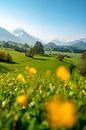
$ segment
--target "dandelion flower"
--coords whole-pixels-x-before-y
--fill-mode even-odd
[[[25,95],[21,95],[17,97],[16,100],[17,103],[22,106],[26,106],[27,104],[27,96]]]
[[[68,86],[67,85],[66,79],[64,82],[64,87]]]
[[[68,101],[65,101],[62,105],[62,109],[61,107],[62,112],[62,116],[63,120],[62,118],[61,123],[62,123],[64,127],[72,127],[76,122],[76,116],[75,111],[75,107],[73,103]]]
[[[30,74],[36,74],[37,72],[38,71],[34,68],[32,66],[29,70]]]
[[[64,80],[64,81],[70,78],[70,73],[66,67],[62,66],[61,66],[57,68],[56,72],[56,76],[62,80]]]
[[[83,95],[86,95],[86,91],[83,89],[82,91]]]
[[[68,101],[64,101],[54,98],[56,99],[51,99],[47,104],[46,102],[47,117],[49,124],[51,127],[73,127],[71,126],[75,125],[76,121],[75,106],[72,102]]]
[[[21,81],[25,81],[25,80],[22,74],[20,74],[17,76],[17,80]]]
[[[25,67],[26,71],[30,72],[29,71],[30,67],[28,66]]]

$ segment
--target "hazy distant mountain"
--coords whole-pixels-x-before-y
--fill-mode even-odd
[[[81,42],[86,43],[86,38],[82,38],[80,39],[67,42],[68,45],[73,45],[74,46],[81,45],[83,43]]]
[[[57,45],[55,43],[57,42],[51,42],[47,44],[43,47],[45,47],[45,49],[50,50],[50,49],[60,51],[68,51],[81,52],[82,50],[86,50],[86,38],[83,38],[81,39],[68,42],[65,42],[65,44],[61,44],[59,41]]]
[[[53,49],[57,48],[56,44],[52,42],[47,43],[49,44],[45,44],[44,48],[49,50],[53,50]]]
[[[86,48],[86,38],[82,38],[82,39],[77,40],[70,42],[69,41],[69,46],[73,48],[76,48],[81,50],[85,50]]]
[[[58,46],[72,46],[70,45],[75,46],[82,46],[85,45],[86,41],[86,38],[82,38],[80,39],[67,42],[63,42],[58,40],[59,39],[53,40],[51,41],[56,44]],[[83,44],[84,45],[82,45],[82,44]]]
[[[40,41],[42,44],[46,44],[47,43],[43,40],[39,39],[39,38],[32,35],[32,37],[36,39],[36,41]]]
[[[21,28],[18,28],[16,29],[11,33],[5,29],[0,27],[0,41],[10,41],[18,43],[28,43],[26,44],[32,45],[36,43],[36,41],[39,41],[43,43],[44,45],[45,43],[45,42],[34,36],[30,35],[25,31]]]
[[[21,42],[21,40],[20,40],[16,37],[10,33],[10,32],[5,29],[0,27],[0,41],[10,41],[17,42]]]
[[[63,45],[62,46],[66,44],[67,43],[57,40],[59,39],[55,39],[51,41],[51,42],[56,44],[57,46],[61,45],[59,46]]]
[[[15,35],[17,38],[21,39],[22,43],[28,43],[30,45],[36,44],[34,43],[37,41],[34,37],[30,35],[25,31],[21,28],[18,28],[16,29],[12,32],[14,36]]]
[[[43,43],[44,44],[45,42],[36,37],[35,37],[31,35],[30,35],[21,28],[18,28],[13,31],[13,33],[11,33],[5,29],[0,27],[0,41],[10,41],[18,43],[26,43],[30,45],[33,45],[37,42],[35,41],[39,41]],[[52,42],[48,42],[50,43],[44,45],[45,49],[47,48],[48,49],[52,49],[52,50],[57,48],[58,51],[58,49],[60,50],[64,49],[62,50],[86,50],[86,38],[82,38],[80,39],[68,42],[62,42],[56,39],[57,40],[52,40]]]

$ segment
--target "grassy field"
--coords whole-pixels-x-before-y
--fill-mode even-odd
[[[3,51],[8,52],[12,55],[13,61],[14,63],[12,64],[0,62],[0,72],[10,71],[14,71],[17,70],[19,74],[20,73],[24,73],[25,68],[28,64],[30,67],[34,67],[39,71],[37,72],[41,73],[45,71],[50,70],[55,71],[57,66],[60,65],[65,65],[67,66],[72,63],[72,64],[76,64],[76,65],[81,61],[79,60],[80,54],[76,54],[72,53],[74,54],[68,53],[64,53],[70,56],[71,56],[73,57],[68,59],[67,57],[64,61],[66,62],[62,62],[58,61],[55,57],[47,56],[45,56],[35,55],[33,59],[28,57],[26,57],[24,53],[17,52],[11,49],[0,49],[0,51]],[[56,52],[52,52],[55,54],[56,54]],[[57,53],[59,53],[58,51]]]
[[[9,52],[12,55],[14,63],[10,64],[8,63],[0,62],[0,130],[86,130],[86,78],[81,76],[78,72],[77,66],[80,61],[80,54],[67,53],[68,55],[72,55],[72,57],[70,58],[65,58],[64,61],[59,61],[56,57],[52,56],[44,56],[36,55],[33,59],[28,57],[26,57],[24,53],[17,52],[13,50],[5,49],[0,49],[1,50]],[[76,73],[70,73],[70,69],[73,64],[75,66],[74,71]],[[25,69],[27,65],[34,68],[31,71],[30,68]],[[62,65],[65,67],[60,68],[58,67]]]
[[[34,67],[40,72],[41,72],[51,69],[53,72],[56,68],[57,64],[57,60],[55,58],[46,56],[42,57],[44,56],[40,56],[38,55],[34,56],[34,59],[27,57],[26,57],[24,53],[17,52],[13,50],[8,50],[10,49],[4,51],[10,52],[9,53],[12,55],[14,63],[13,64],[5,63],[0,62],[0,64],[1,68],[0,66],[1,71],[4,71],[6,68],[7,72],[8,70],[12,70],[12,71],[17,69],[19,73],[22,72],[24,73],[25,67],[28,65],[32,67]],[[3,51],[5,50],[3,49],[0,50],[4,50]]]

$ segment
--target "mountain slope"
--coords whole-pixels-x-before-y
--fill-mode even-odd
[[[57,46],[61,45],[59,46],[63,45],[62,46],[66,44],[67,43],[57,40],[59,39],[55,39],[51,41],[51,42],[56,44]]]
[[[86,38],[82,38],[82,39],[77,40],[70,42],[69,41],[69,46],[73,48],[76,48],[82,50],[86,49]]]
[[[21,39],[22,43],[28,43],[29,45],[33,45],[37,40],[32,36],[30,35],[25,31],[21,28],[18,28],[16,29],[12,32],[14,36],[15,36],[20,39]]]
[[[21,42],[21,40],[16,37],[10,33],[10,32],[5,29],[0,27],[0,41],[10,41],[17,42]]]
[[[56,44],[52,42],[48,42],[50,43],[44,45],[44,48],[49,50],[53,50],[53,49],[57,48]]]
[[[80,52],[84,50],[86,50],[86,38],[83,38],[81,39],[68,42],[63,45],[62,44],[58,45],[57,45],[53,42],[51,42],[45,45],[45,49],[50,50],[64,51],[69,51]]]

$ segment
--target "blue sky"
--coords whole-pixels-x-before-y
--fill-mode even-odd
[[[24,29],[29,33],[38,37],[46,41],[49,41],[53,39],[66,40],[68,40],[77,39],[81,37],[86,37],[86,0],[0,0],[0,26],[5,28],[11,31],[16,28],[18,27],[22,27]]]

